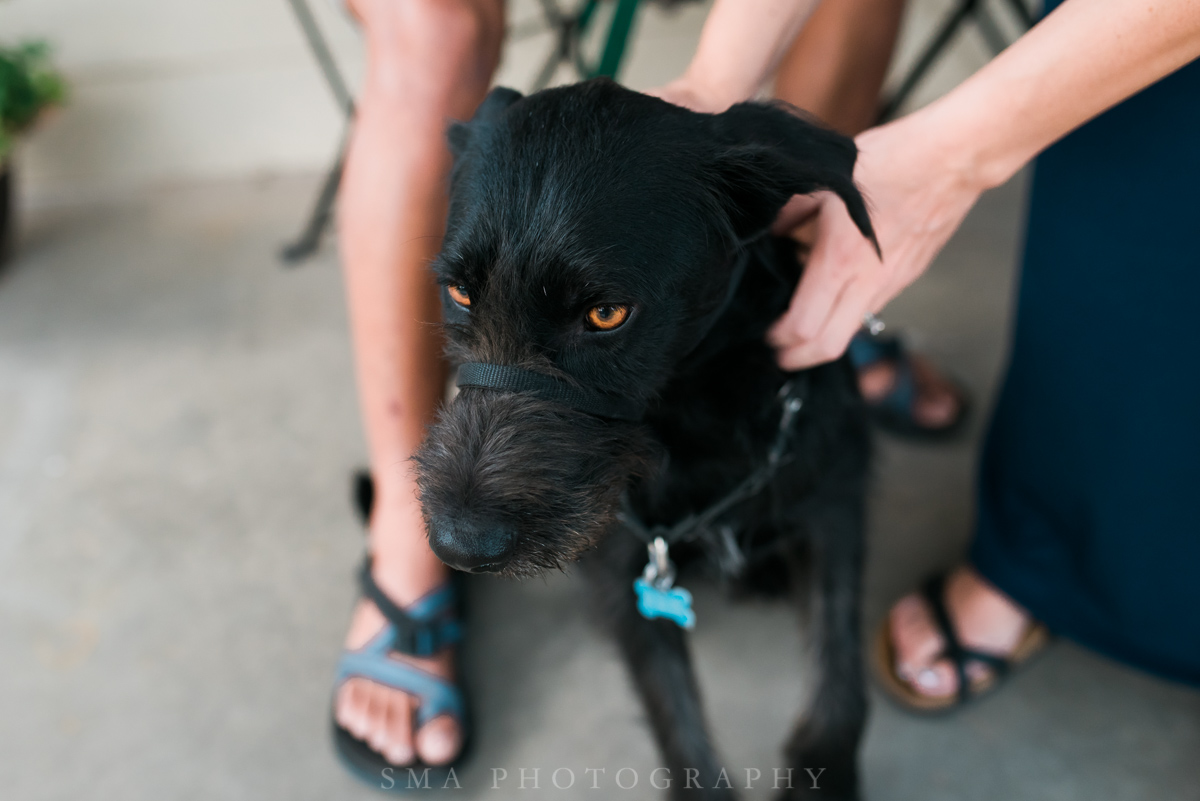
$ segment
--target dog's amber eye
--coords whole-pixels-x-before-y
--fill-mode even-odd
[[[613,305],[607,304],[593,307],[586,313],[586,320],[590,327],[602,331],[609,331],[618,328],[628,319],[631,309],[626,305]]]
[[[453,301],[461,306],[466,307],[470,307],[471,301],[469,294],[464,286],[460,285],[451,285],[447,287],[447,291]]]

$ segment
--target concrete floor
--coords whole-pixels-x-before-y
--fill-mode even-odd
[[[347,502],[347,475],[363,461],[339,275],[331,247],[299,271],[281,270],[273,252],[299,221],[316,184],[299,179],[167,189],[119,204],[38,210],[27,216],[21,252],[0,279],[0,710],[0,797],[7,799],[346,799],[375,797],[344,774],[330,750],[327,728],[331,676],[354,593],[351,575],[363,543]],[[1200,696],[1109,662],[1068,643],[1058,643],[1000,694],[944,720],[913,719],[875,696],[862,760],[869,799],[1107,799],[1200,799]],[[585,622],[576,579],[569,575],[528,582],[474,581],[466,671],[477,710],[475,757],[460,775],[463,799],[655,797],[646,785],[656,758],[641,715],[611,649]],[[800,638],[788,609],[772,604],[727,605],[711,588],[696,587],[700,620],[694,647],[716,734],[736,779],[747,766],[769,772],[807,683]],[[986,407],[1002,360],[1022,188],[1014,183],[986,197],[926,279],[889,309],[886,318],[962,378]],[[982,412],[967,442],[936,448],[882,441],[872,515],[867,622],[877,623],[889,602],[932,569],[958,559],[970,526],[972,472]],[[541,793],[518,789],[519,769],[540,768]],[[547,789],[556,768],[570,768],[578,779],[571,790]],[[637,790],[616,790],[615,773],[627,766],[641,775]],[[584,768],[606,768],[597,794]],[[492,791],[492,768],[505,768],[511,778]],[[746,797],[767,797],[764,781]]]

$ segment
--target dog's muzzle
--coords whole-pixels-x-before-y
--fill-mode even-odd
[[[546,374],[511,366],[482,363],[464,363],[458,369],[456,381],[458,387],[478,387],[527,394],[601,418],[635,423],[643,418],[644,404],[631,398],[585,389]]]

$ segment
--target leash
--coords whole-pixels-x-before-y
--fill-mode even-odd
[[[692,513],[674,524],[648,527],[634,511],[627,492],[622,495],[622,509],[617,519],[647,545],[649,560],[641,576],[634,583],[639,612],[648,619],[665,618],[686,629],[694,628],[695,620],[691,593],[684,588],[673,586],[677,571],[669,555],[670,546],[680,543],[698,541],[706,548],[726,575],[737,575],[747,562],[744,549],[731,525],[719,525],[720,518],[737,505],[756,496],[773,480],[779,469],[794,458],[787,450],[808,389],[808,374],[800,374],[787,381],[779,390],[780,418],[775,437],[763,463],[726,494],[697,513]]]

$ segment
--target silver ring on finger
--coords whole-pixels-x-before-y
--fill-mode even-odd
[[[887,324],[874,314],[869,312],[863,315],[863,324],[870,335],[877,336],[885,330]]]

